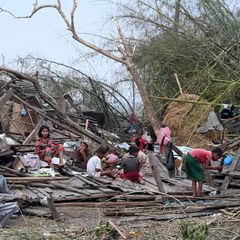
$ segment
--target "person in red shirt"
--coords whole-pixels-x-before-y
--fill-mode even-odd
[[[193,197],[199,196],[203,196],[202,191],[202,185],[204,181],[204,168],[206,169],[210,169],[217,170],[221,171],[223,167],[222,166],[212,167],[210,163],[211,160],[216,161],[222,157],[223,152],[220,148],[216,148],[211,151],[209,151],[202,149],[194,149],[192,150],[186,155],[185,160],[185,165],[187,177],[188,179],[192,180]],[[198,184],[198,189],[197,186],[197,182]]]
[[[142,138],[143,133],[142,130],[139,130],[136,135],[136,137],[135,137],[131,140],[131,144],[136,145],[134,146],[138,146],[139,144],[139,149],[144,152],[146,151],[147,147],[147,143],[148,143],[146,139],[143,136]],[[137,140],[137,144],[136,142]]]

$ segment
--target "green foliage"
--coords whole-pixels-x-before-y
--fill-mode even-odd
[[[179,89],[174,74],[177,73],[184,92],[193,94],[197,94],[210,101],[219,101],[217,102],[230,101],[239,104],[240,98],[236,93],[240,90],[240,86],[239,82],[240,78],[240,46],[239,42],[240,34],[239,30],[240,28],[239,7],[235,7],[234,11],[224,0],[196,0],[192,2],[175,0],[169,1],[163,0],[159,1],[149,0],[137,0],[135,5],[127,5],[121,9],[125,14],[123,20],[127,18],[127,22],[136,27],[140,40],[136,45],[135,56],[135,61],[141,73],[142,79],[147,90],[150,96],[165,96],[173,98],[179,94]],[[156,110],[164,103],[153,99],[153,104]],[[178,2],[182,3],[180,9],[175,7]],[[230,1],[234,4],[238,1]]]
[[[203,224],[190,223],[189,221],[182,221],[180,226],[181,234],[183,240],[205,240],[208,234],[208,227],[205,223]]]
[[[92,235],[93,239],[99,239],[112,240],[117,238],[118,234],[116,230],[112,228],[113,227],[109,224],[107,223],[105,224],[104,223],[97,225],[92,231]]]

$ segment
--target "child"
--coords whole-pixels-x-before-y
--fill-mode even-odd
[[[117,156],[116,149],[114,148],[112,148],[108,151],[110,152],[106,155],[106,159],[104,160],[105,166],[106,164],[105,168],[113,169],[115,165],[116,164],[118,159],[118,154]]]
[[[100,147],[97,151],[95,155],[90,158],[87,163],[87,172],[90,177],[100,177],[102,175],[107,175],[111,172],[109,171],[103,171],[102,168],[101,162],[102,158],[104,158],[107,152],[107,149],[103,147]]]
[[[51,168],[53,166],[52,162],[52,158],[55,156],[58,156],[60,160],[59,165],[60,166],[64,166],[63,153],[63,146],[60,144],[53,143],[50,138],[50,130],[48,126],[44,125],[40,127],[38,134],[39,138],[36,143],[35,147],[35,151],[38,155],[40,159],[48,163],[48,164]]]
[[[142,136],[143,134],[142,130],[139,130],[136,134],[136,136],[131,140],[131,144],[134,145],[136,145],[136,141],[139,141],[140,145],[140,150],[144,152],[146,151],[148,145],[146,144],[148,143],[146,139]]]
[[[129,153],[128,157],[123,159],[122,162],[121,166],[123,170],[123,172],[119,174],[121,178],[130,180],[130,181],[143,183],[142,177],[140,176],[139,172],[140,168],[140,164],[138,159],[137,158],[139,150],[137,147],[133,146],[132,145],[129,149]]]
[[[202,149],[195,149],[191,150],[186,156],[185,159],[185,163],[187,178],[192,180],[193,197],[200,196],[198,197],[203,196],[202,191],[202,185],[204,181],[204,168],[207,169],[219,170],[221,171],[223,167],[221,166],[213,167],[209,164],[211,160],[216,161],[221,158],[223,153],[221,149],[220,148],[216,148],[211,151],[209,151]],[[197,188],[197,184],[195,183],[198,183],[198,191]]]

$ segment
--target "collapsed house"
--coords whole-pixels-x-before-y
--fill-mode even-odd
[[[204,185],[204,192],[213,195],[198,200],[207,200],[206,204],[197,205],[193,208],[188,208],[191,203],[191,181],[181,177],[170,178],[166,168],[155,154],[149,153],[149,166],[152,170],[145,178],[145,184],[141,185],[124,180],[118,181],[102,177],[94,178],[88,176],[72,165],[66,165],[66,171],[56,176],[37,176],[20,170],[28,169],[29,161],[26,161],[26,156],[33,152],[36,135],[42,123],[47,123],[51,128],[53,142],[65,142],[69,140],[72,133],[76,139],[88,139],[94,149],[101,145],[111,145],[114,141],[109,132],[106,138],[99,136],[94,126],[97,120],[89,112],[84,114],[81,109],[75,106],[72,97],[66,94],[58,101],[41,90],[36,76],[29,76],[10,69],[0,69],[6,72],[11,76],[12,80],[8,82],[1,81],[0,91],[1,97],[0,101],[1,115],[1,129],[3,133],[0,156],[1,160],[0,170],[6,181],[4,185],[2,196],[4,201],[13,203],[9,217],[16,212],[16,201],[24,214],[45,217],[59,218],[55,207],[88,206],[96,206],[107,207],[111,206],[110,210],[106,211],[106,216],[123,216],[133,220],[167,220],[177,218],[207,216],[216,213],[219,209],[239,207],[240,197],[240,184],[239,180],[240,174],[240,138],[226,141],[221,148],[234,154],[231,165],[224,167],[224,171],[220,173],[213,171],[207,173],[207,185]],[[179,129],[184,129],[184,120],[178,121],[179,125],[176,129],[172,126],[177,135]],[[171,126],[170,119],[170,110],[166,115],[165,122]],[[67,111],[66,102],[74,108],[74,113]],[[153,215],[147,212],[149,207],[158,209]],[[70,148],[65,157],[71,160],[73,154]],[[41,205],[49,205],[49,211],[41,211]],[[189,201],[186,205],[180,209],[179,201]],[[119,211],[118,206],[127,206],[130,208]],[[180,116],[182,110],[177,106]],[[11,138],[13,142],[9,143],[7,138]],[[0,225],[6,224],[6,218]],[[147,207],[145,211],[139,207]],[[6,188],[6,183],[12,188]],[[134,212],[128,209],[135,208]],[[222,195],[216,195],[219,191]],[[0,217],[2,212],[0,207]]]

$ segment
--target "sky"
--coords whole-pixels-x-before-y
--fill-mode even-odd
[[[106,78],[109,72],[108,67],[109,61],[100,57],[96,59],[85,59],[90,50],[85,47],[81,46],[73,40],[65,24],[55,9],[43,9],[36,14],[30,19],[15,19],[7,13],[0,13],[0,27],[1,31],[0,46],[0,54],[5,57],[5,62],[11,65],[18,56],[24,57],[29,54],[36,56],[53,60],[71,65],[75,63],[81,70],[88,74],[95,75],[97,74],[99,78]],[[76,29],[80,32],[82,37],[88,39],[92,42],[97,43],[99,38],[87,34],[105,35],[102,33],[113,31],[113,25],[106,21],[106,16],[110,11],[110,7],[109,3],[93,0],[79,0],[79,4],[76,13],[76,20],[75,18]],[[18,16],[25,16],[30,14],[32,10],[34,1],[32,0],[0,0],[0,7],[8,10]],[[73,0],[62,0],[62,8],[69,17]],[[56,4],[55,0],[41,0],[37,4]],[[80,58],[80,61],[74,61]]]

